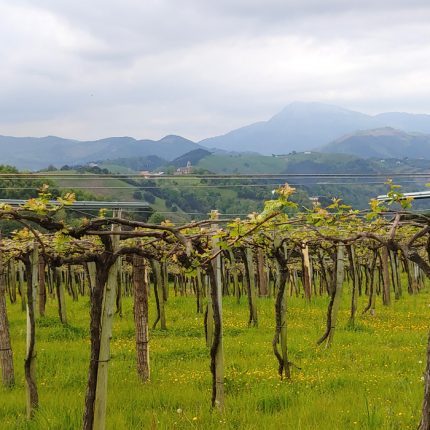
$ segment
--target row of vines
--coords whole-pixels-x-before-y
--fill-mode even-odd
[[[165,304],[171,294],[193,297],[197,314],[202,314],[212,377],[212,406],[222,411],[224,407],[224,368],[222,298],[229,295],[248,305],[250,326],[258,326],[257,297],[272,297],[274,302],[273,333],[274,372],[282,379],[294,378],[294,357],[290,357],[288,349],[288,298],[294,294],[310,302],[313,296],[329,295],[326,326],[317,342],[321,347],[330,348],[334,339],[342,295],[350,294],[349,324],[354,326],[358,312],[374,314],[378,296],[384,307],[406,294],[418,294],[430,276],[430,217],[409,212],[410,201],[404,198],[395,185],[389,183],[390,204],[400,204],[400,210],[394,211],[373,200],[367,212],[355,211],[336,200],[327,208],[317,207],[290,217],[284,211],[295,205],[288,199],[295,190],[287,185],[277,189],[277,198],[266,202],[263,213],[250,215],[247,220],[223,219],[214,211],[208,220],[178,226],[165,222],[158,225],[129,220],[119,211],[92,219],[82,219],[78,225],[68,225],[60,215],[60,210],[73,202],[74,196],[69,195],[53,204],[47,189],[43,189],[39,197],[19,207],[0,206],[0,219],[17,221],[23,229],[0,239],[0,360],[3,385],[14,386],[14,364],[7,317],[7,300],[12,304],[20,303],[27,316],[27,342],[25,366],[27,417],[31,420],[39,404],[36,359],[37,341],[36,318],[43,318],[47,296],[57,298],[60,323],[67,324],[66,294],[76,301],[80,296],[90,298],[90,338],[91,342],[83,420],[83,429],[104,429],[106,425],[107,387],[113,317],[122,314],[122,297],[131,296],[134,302],[136,369],[143,384],[150,379],[149,331],[157,326],[164,330],[170,325]],[[425,387],[420,430],[430,430],[430,369],[428,363],[425,372]],[[148,294],[154,294],[157,312],[150,318],[148,307]],[[358,309],[358,296],[367,296],[365,309]],[[344,291],[346,280],[352,288]],[[427,355],[430,359],[430,342]]]

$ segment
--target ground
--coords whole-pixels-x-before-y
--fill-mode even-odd
[[[356,327],[352,329],[347,326],[349,298],[345,293],[333,347],[328,350],[316,346],[316,340],[324,332],[327,297],[316,297],[307,305],[303,298],[290,297],[288,318],[290,359],[294,362],[291,381],[280,381],[271,345],[274,328],[274,307],[272,298],[258,300],[259,328],[247,328],[247,297],[238,305],[232,297],[224,300],[226,391],[225,412],[221,414],[210,407],[211,383],[208,352],[204,339],[203,316],[195,313],[195,297],[170,297],[166,306],[168,331],[151,331],[151,383],[138,383],[135,368],[134,335],[131,298],[125,298],[123,317],[115,316],[110,367],[107,429],[300,429],[304,430],[343,429],[415,429],[419,421],[423,391],[422,375],[425,368],[426,339],[430,323],[430,293],[425,290],[415,296],[406,295],[389,307],[383,307],[378,298],[375,316],[360,314],[368,298],[361,297]],[[0,429],[77,429],[81,428],[89,353],[89,306],[87,297],[80,297],[78,302],[67,301],[69,326],[62,326],[58,319],[55,299],[48,300],[46,317],[37,321],[37,366],[40,407],[33,422],[26,421],[23,364],[25,348],[25,316],[19,303],[8,307],[15,362],[17,384],[11,391],[0,387]],[[151,294],[151,320],[154,316],[153,298]]]

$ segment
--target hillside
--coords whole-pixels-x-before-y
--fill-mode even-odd
[[[355,155],[364,158],[430,158],[430,135],[414,133],[409,133],[392,128],[387,127],[370,130],[362,131],[344,136],[327,145],[320,148],[321,151],[331,153],[343,153]]]
[[[198,171],[219,174],[286,174],[290,175],[269,179],[229,179],[217,180],[207,179],[202,181],[187,175],[169,179],[164,176],[158,180],[154,179],[147,183],[151,187],[139,186],[141,180],[135,183],[136,191],[141,190],[143,199],[150,194],[165,201],[168,207],[192,213],[198,212],[207,213],[213,205],[226,212],[242,213],[260,208],[264,200],[270,198],[270,191],[286,181],[309,196],[319,196],[322,203],[328,203],[332,197],[342,198],[346,203],[358,208],[366,208],[370,199],[386,192],[387,187],[383,184],[392,173],[424,173],[430,171],[430,160],[397,158],[374,158],[364,159],[351,154],[314,152],[296,152],[283,156],[266,156],[255,154],[223,154],[219,153],[206,155],[192,166]],[[333,178],[303,177],[302,174],[319,174],[380,174],[381,178]],[[425,181],[396,178],[396,183],[401,184],[404,192],[422,191],[425,187]],[[427,207],[428,203],[424,201],[416,204],[420,207]],[[167,165],[160,168],[165,171],[169,169]]]
[[[202,148],[198,148],[185,154],[178,157],[170,162],[169,165],[172,165],[177,168],[186,166],[189,161],[193,166],[199,163],[199,161],[212,154],[211,153],[211,152],[206,150]]]
[[[125,158],[121,158],[106,160],[100,163],[100,166],[106,168],[113,173],[127,173],[127,171],[152,171],[168,163],[166,160],[156,155],[148,155],[148,156]]]
[[[377,158],[373,159],[365,159],[349,154],[340,154],[312,152],[303,152],[299,153],[292,153],[282,157],[264,156],[252,154],[213,154],[204,158],[196,166],[218,174],[241,174],[258,173],[287,174],[292,175],[278,180],[267,180],[265,186],[272,184],[272,188],[278,183],[287,181],[310,196],[319,196],[322,203],[327,205],[332,197],[342,198],[346,203],[358,208],[366,208],[370,199],[377,195],[386,193],[385,180],[393,173],[422,173],[430,171],[430,160],[420,159]],[[302,174],[319,174],[381,174],[382,178],[337,178],[303,178]],[[403,179],[397,178],[396,183],[401,184],[404,192],[422,191],[425,187],[424,182],[407,178]],[[428,208],[430,201],[416,202],[415,206],[422,208]]]

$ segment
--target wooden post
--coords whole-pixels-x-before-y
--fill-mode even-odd
[[[215,405],[218,409],[222,410],[224,406],[224,360],[223,337],[222,310],[222,299],[221,266],[221,258],[219,252],[218,238],[214,236],[212,249],[213,254],[219,253],[218,254],[212,261],[213,271],[215,275],[216,285],[215,284],[216,292],[216,305],[214,308],[214,316],[218,319],[217,336],[217,341],[215,357],[215,376],[216,388]],[[212,229],[216,232],[217,230],[217,226],[213,224]]]
[[[331,325],[330,330],[327,341],[326,347],[328,348],[331,346],[333,339],[337,323],[338,313],[342,297],[343,286],[344,276],[344,245],[339,243],[337,251],[336,274],[336,288],[335,295],[333,303],[332,312]]]
[[[10,339],[9,323],[8,321],[6,303],[6,291],[4,265],[2,252],[0,249],[0,365],[2,372],[2,384],[7,387],[12,387],[15,382],[14,374],[13,355]],[[1,232],[0,234],[0,243],[1,241]]]
[[[389,257],[389,253],[387,247],[383,246],[381,250],[381,265],[383,281],[383,286],[382,297],[383,305],[389,306],[391,301],[390,292],[390,286],[389,263],[388,264]]]
[[[123,290],[123,276],[122,261],[122,257],[118,257],[118,265],[117,282],[116,303],[116,314],[117,312],[119,316],[121,319],[123,315],[122,302],[122,297],[124,293]]]
[[[39,293],[39,313],[42,318],[45,314],[46,294],[46,288],[45,265],[45,261],[42,255],[40,255],[38,265],[39,263],[38,271]]]
[[[110,340],[112,337],[112,326],[114,311],[114,307],[116,296],[117,278],[119,267],[119,260],[116,260],[110,268],[104,294],[101,320],[100,349],[98,362],[97,379],[96,393],[94,405],[94,413],[93,430],[104,430],[106,427],[107,389],[108,375],[108,365],[110,358]],[[113,235],[111,239],[112,243],[112,252],[117,251],[119,244],[119,235]],[[120,225],[112,225],[112,231],[116,232],[120,231]],[[119,211],[115,216],[121,217],[121,212]]]
[[[247,275],[248,273],[247,279],[249,286],[248,293],[248,297],[250,309],[250,313],[249,324],[251,326],[258,326],[258,319],[256,303],[256,291],[255,274],[252,249],[248,248],[247,247],[246,251],[246,259],[245,263],[247,268]]]
[[[95,262],[89,262],[88,261],[87,266],[89,281],[89,286],[91,290],[95,288],[96,286],[96,273],[97,271]]]
[[[202,272],[200,267],[198,267],[196,271],[196,278],[195,276],[196,282],[196,288],[197,308],[197,313],[203,314],[203,301],[204,291],[202,279]]]
[[[239,284],[238,273],[238,269],[236,265],[236,261],[233,250],[230,249],[229,252],[231,272],[233,278],[234,292],[236,298],[236,302],[240,304],[240,293]]]
[[[207,290],[206,294],[207,298],[207,303],[205,315],[205,324],[206,344],[210,349],[213,343],[214,329],[214,319],[212,298],[211,291],[211,284],[210,280],[206,275],[204,284]]]
[[[259,295],[264,297],[268,296],[268,287],[267,276],[263,252],[261,248],[258,248],[257,253],[256,251],[257,263],[258,276],[259,284]]]
[[[304,293],[306,300],[310,302],[312,292],[311,279],[312,279],[310,266],[309,253],[308,245],[305,242],[302,247],[302,274]]]
[[[428,335],[427,347],[427,351],[426,358],[427,362],[425,371],[424,376],[424,396],[423,400],[422,409],[421,421],[419,425],[418,430],[430,430],[430,331]]]
[[[391,272],[393,287],[395,295],[395,299],[397,300],[401,297],[402,293],[402,289],[400,280],[400,276],[398,264],[398,259],[397,252],[395,251],[389,251],[390,260],[391,268]]]
[[[67,318],[66,305],[64,291],[64,285],[62,281],[62,277],[61,268],[56,267],[54,272],[55,284],[58,306],[58,312],[61,323],[67,324]]]
[[[357,308],[358,296],[358,287],[357,289],[358,278],[356,274],[355,253],[352,245],[347,245],[346,249],[347,251],[348,257],[351,276],[352,285],[351,300],[351,306],[349,324],[354,327],[355,321],[355,317]]]
[[[24,273],[25,269],[20,261],[18,263],[18,272],[19,284],[18,282],[20,297],[21,295],[21,310],[26,313],[27,307],[26,294],[26,290],[24,278]]]
[[[38,273],[39,255],[37,245],[35,244],[30,256],[26,259],[25,264],[27,279],[27,331],[26,356],[24,364],[26,385],[27,403],[27,418],[30,419],[33,417],[35,410],[38,406],[38,392],[36,382],[36,349],[35,326],[35,309],[36,305],[35,300],[36,292],[35,294],[36,288],[34,288],[38,278]]]

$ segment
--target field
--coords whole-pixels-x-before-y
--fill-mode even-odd
[[[194,297],[170,297],[166,307],[168,331],[151,331],[151,382],[144,385],[138,382],[135,371],[134,336],[131,298],[125,298],[123,319],[115,316],[109,378],[108,429],[343,429],[415,429],[419,421],[423,391],[422,373],[425,367],[426,340],[429,323],[430,292],[423,291],[418,295],[404,297],[387,309],[378,302],[376,314],[359,317],[355,329],[347,328],[348,304],[345,296],[333,347],[328,350],[316,347],[315,341],[324,330],[327,297],[317,297],[308,305],[302,298],[290,297],[288,314],[290,358],[295,363],[291,382],[280,381],[276,373],[276,363],[271,347],[273,328],[273,299],[258,299],[259,328],[247,328],[246,296],[238,306],[231,297],[224,300],[224,310],[226,381],[226,407],[222,415],[210,407],[210,377],[208,351],[205,345],[202,316],[195,313]],[[62,326],[58,320],[55,300],[48,299],[46,317],[37,322],[37,366],[40,407],[33,422],[26,421],[23,364],[25,345],[25,314],[21,312],[19,303],[8,307],[18,384],[10,391],[0,387],[0,429],[77,429],[81,427],[89,351],[89,299],[80,297],[78,302],[68,302],[69,326]],[[359,307],[364,308],[366,298],[362,296]],[[152,294],[150,312],[154,315]]]

